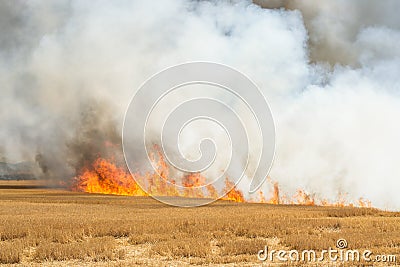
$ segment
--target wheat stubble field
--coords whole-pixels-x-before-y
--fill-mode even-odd
[[[184,266],[193,265],[226,266],[253,266],[262,264],[257,258],[257,252],[266,245],[274,249],[326,249],[334,246],[337,238],[345,238],[352,249],[370,249],[376,254],[400,254],[400,214],[364,208],[317,207],[239,203],[220,201],[208,206],[197,208],[178,208],[167,206],[147,197],[132,197],[78,193],[57,189],[49,189],[32,186],[25,182],[1,182],[0,187],[0,264],[13,264],[23,266],[142,266]],[[303,266],[305,262],[297,262],[291,265],[287,263],[279,266]]]

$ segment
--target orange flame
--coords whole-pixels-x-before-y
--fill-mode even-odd
[[[268,203],[273,204],[280,204],[281,200],[280,202],[279,190],[279,186],[277,182],[273,182],[273,194],[271,198],[268,202]]]
[[[86,169],[77,179],[75,184],[74,189],[90,193],[102,193],[106,194],[127,195],[143,196],[147,195],[137,184],[134,180],[132,176],[123,169],[118,167],[114,164],[104,159],[100,158],[93,163],[93,169],[91,170]]]
[[[175,196],[195,198],[218,198],[218,192],[216,188],[210,184],[206,184],[206,178],[198,172],[185,175],[182,179],[182,189],[181,191],[176,188],[176,181],[170,178],[169,168],[159,147],[155,145],[154,147],[155,153],[150,153],[150,158],[155,171],[153,172],[148,172],[143,175],[136,173],[132,175],[126,170],[117,166],[113,161],[99,158],[88,168],[84,169],[81,174],[74,178],[74,183],[73,190],[91,193],[114,194],[119,195],[142,196],[150,195],[165,196]],[[239,202],[243,202],[244,198],[242,192],[234,188],[227,193],[223,199]],[[226,178],[224,192],[233,187],[232,183]],[[144,191],[138,184],[137,180],[146,187]]]
[[[295,204],[305,205],[310,206],[314,206],[315,204],[315,200],[313,196],[300,189],[298,191],[297,189],[297,194],[295,196],[296,201]]]
[[[244,198],[243,193],[235,188],[233,183],[227,178],[225,180],[225,185],[224,192],[228,191],[227,194],[221,199],[228,200],[229,200],[237,202],[244,202]],[[233,187],[233,189],[229,191],[228,190]]]
[[[155,153],[151,153],[150,156],[155,172],[147,172],[143,175],[136,173],[132,175],[124,168],[118,167],[113,160],[107,160],[103,158],[99,158],[90,166],[82,170],[80,174],[73,179],[73,190],[91,193],[113,194],[118,195],[141,196],[153,195],[162,196],[176,196],[194,198],[218,198],[219,192],[214,186],[206,183],[207,179],[199,172],[191,173],[184,175],[181,180],[182,190],[177,189],[175,180],[171,178],[169,165],[166,162],[159,146],[154,146]],[[323,199],[318,201],[313,194],[310,194],[300,188],[295,195],[291,197],[281,196],[280,193],[279,183],[272,181],[268,176],[268,180],[272,187],[272,191],[271,195],[268,199],[261,190],[258,193],[258,199],[249,201],[253,202],[273,204],[292,204],[314,206],[314,205],[327,206],[336,206],[340,207],[349,206],[354,206],[346,201],[346,195],[340,194],[337,202],[330,202]],[[233,183],[227,178],[225,180],[225,187],[221,190],[226,195],[221,199],[238,202],[245,202],[246,200],[243,193],[235,187]],[[372,207],[371,202],[360,197],[356,205],[360,207]],[[144,188],[143,189],[138,185],[137,180]]]
[[[183,196],[185,197],[189,197],[200,198],[204,197],[204,194],[201,188],[198,188],[204,185],[205,185],[206,181],[205,177],[200,174],[201,173],[195,172],[197,173],[191,173],[183,177],[182,182],[183,187],[184,185],[184,191]]]

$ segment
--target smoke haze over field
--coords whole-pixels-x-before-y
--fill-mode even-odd
[[[263,1],[199,1],[170,0],[166,1],[58,1],[54,2],[32,1],[0,1],[0,79],[1,89],[0,107],[0,158],[11,162],[36,159],[45,171],[44,175],[63,179],[73,176],[75,171],[98,154],[103,154],[118,148],[112,146],[103,148],[104,142],[119,143],[124,112],[135,89],[151,75],[171,65],[194,60],[218,62],[232,66],[248,75],[261,89],[269,101],[275,118],[277,143],[276,158],[270,174],[289,195],[299,187],[324,198],[335,199],[339,193],[347,193],[349,199],[368,198],[376,207],[400,209],[400,167],[398,154],[400,150],[400,17],[396,14],[400,7],[400,2],[395,0],[371,1]]]

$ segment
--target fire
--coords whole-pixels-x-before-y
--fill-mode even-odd
[[[206,184],[206,178],[199,173],[197,171],[196,173],[192,173],[187,175],[183,177],[182,182],[183,187],[184,185],[184,190],[183,196],[188,197],[200,198],[204,197],[204,194],[200,187]]]
[[[147,172],[143,175],[136,173],[132,175],[125,169],[117,166],[113,160],[107,160],[103,158],[99,158],[90,166],[84,169],[81,174],[74,178],[73,190],[91,193],[114,194],[118,195],[141,196],[151,195],[164,196],[175,196],[195,198],[217,198],[219,194],[217,189],[213,186],[206,183],[206,178],[202,174],[197,172],[188,174],[182,177],[182,189],[180,192],[176,187],[176,181],[170,177],[170,170],[159,147],[154,145],[155,152],[150,155],[155,172]],[[223,192],[227,195],[222,199],[243,202],[244,198],[242,192],[236,189],[228,190],[234,186],[227,178],[225,182],[226,185]],[[140,184],[146,187],[144,191],[136,182],[141,180]]]
[[[273,185],[273,195],[269,202],[271,204],[280,204],[279,190],[279,186],[277,182],[274,182]]]
[[[227,177],[225,180],[225,191],[228,191],[227,193],[223,199],[226,200],[231,200],[237,202],[244,202],[244,197],[242,192],[233,187],[233,189],[229,191],[228,192],[229,188],[232,188],[233,184]]]
[[[309,206],[314,206],[315,204],[315,200],[313,196],[300,189],[298,191],[297,189],[297,194],[295,196],[296,201],[295,204],[297,204]]]
[[[372,207],[371,202],[371,201],[363,199],[364,198],[359,198],[358,203],[358,204],[360,207],[364,207],[371,208]]]
[[[126,168],[118,167],[114,160],[109,160],[100,157],[94,161],[91,165],[83,169],[78,176],[73,179],[73,190],[90,193],[96,193],[135,196],[146,196],[150,195],[161,196],[173,196],[193,198],[211,198],[216,199],[220,192],[213,186],[206,183],[207,179],[200,172],[190,173],[183,176],[180,184],[182,188],[180,191],[175,185],[177,184],[176,180],[171,178],[170,168],[166,161],[158,146],[154,146],[154,152],[150,156],[155,171],[142,174],[137,173],[131,174]],[[270,197],[266,197],[264,192],[259,191],[256,199],[246,200],[243,193],[238,189],[234,185],[227,176],[225,180],[225,186],[221,191],[226,195],[221,199],[237,202],[252,202],[274,204],[290,204],[314,206],[314,205],[327,206],[336,206],[341,207],[348,206],[371,207],[371,202],[362,198],[359,199],[356,205],[346,202],[346,195],[340,194],[337,202],[330,202],[324,199],[319,200],[313,195],[301,189],[297,190],[296,194],[291,197],[285,195],[281,195],[278,182],[272,181],[269,176],[267,180],[271,185],[272,191]],[[140,181],[140,184],[146,187],[142,189],[136,181]]]
[[[75,184],[75,190],[82,191],[90,193],[102,193],[106,194],[127,195],[143,196],[147,195],[137,184],[134,180],[132,176],[123,169],[118,167],[113,163],[104,159],[100,158],[94,162],[92,166],[92,170],[86,169],[83,172],[78,178]]]

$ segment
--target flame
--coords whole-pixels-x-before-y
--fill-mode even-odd
[[[118,167],[113,159],[109,160],[100,157],[94,161],[91,165],[83,169],[73,180],[72,190],[90,193],[96,193],[135,196],[146,196],[150,195],[161,196],[175,196],[193,198],[218,198],[219,192],[215,187],[207,183],[207,179],[199,172],[189,173],[183,176],[180,183],[182,189],[177,189],[177,184],[176,180],[171,178],[170,169],[159,146],[155,145],[153,152],[149,155],[153,165],[154,171],[141,174],[138,173],[130,174],[126,168]],[[267,179],[271,186],[272,190],[270,197],[266,197],[263,191],[260,190],[257,195],[257,199],[246,200],[243,193],[226,177],[225,182],[225,186],[221,191],[226,195],[221,199],[237,202],[252,202],[274,204],[291,204],[312,206],[316,205],[325,206],[333,206],[342,207],[347,206],[370,207],[372,206],[370,201],[360,198],[357,204],[349,203],[346,199],[346,194],[339,194],[337,202],[331,202],[325,199],[319,200],[312,194],[308,193],[300,188],[291,198],[280,194],[280,188],[278,182],[274,181],[268,176]],[[139,184],[146,187],[142,189]],[[106,146],[111,146],[107,142]]]
[[[273,184],[273,194],[269,201],[267,202],[270,204],[280,204],[281,200],[280,202],[279,190],[279,186],[277,182],[272,182]]]
[[[360,207],[364,207],[371,208],[372,207],[371,202],[371,201],[363,199],[364,198],[359,198],[358,203],[358,204]]]
[[[106,194],[127,195],[143,196],[147,195],[137,184],[131,175],[127,173],[124,169],[118,167],[113,163],[104,159],[98,158],[92,165],[92,170],[86,169],[83,172],[78,178],[74,186],[77,191],[82,191],[90,193],[102,193]]]
[[[225,200],[229,200],[237,202],[244,202],[244,198],[243,193],[235,188],[233,183],[227,178],[225,180],[225,186],[224,190],[225,192],[228,191],[226,195],[221,199]],[[232,188],[233,186],[233,189],[229,191],[228,192],[229,188]]]
[[[309,206],[314,206],[315,204],[315,200],[313,196],[307,193],[303,190],[299,189],[296,194],[295,197],[296,201],[295,204],[297,204]]]
[[[200,187],[206,184],[206,178],[199,173],[197,172],[195,173],[191,173],[183,177],[182,182],[183,187],[184,185],[184,190],[183,196],[186,197],[202,198],[204,195],[203,191]],[[211,188],[213,188],[212,185]]]
[[[90,166],[84,169],[81,174],[74,178],[72,190],[90,193],[97,193],[136,196],[145,196],[149,195],[166,196],[175,196],[195,198],[218,198],[218,190],[213,186],[206,183],[206,178],[200,172],[190,173],[182,177],[182,190],[177,189],[175,180],[171,179],[169,167],[164,158],[159,146],[155,145],[154,152],[149,155],[155,172],[146,172],[143,176],[138,173],[131,174],[125,169],[117,166],[113,160],[108,160],[103,158],[99,158]],[[229,191],[228,189],[233,187],[233,183],[226,179],[224,191],[227,195],[222,199],[243,202],[244,198],[242,192],[234,188]],[[145,186],[145,191],[136,182],[140,180],[140,184]]]

